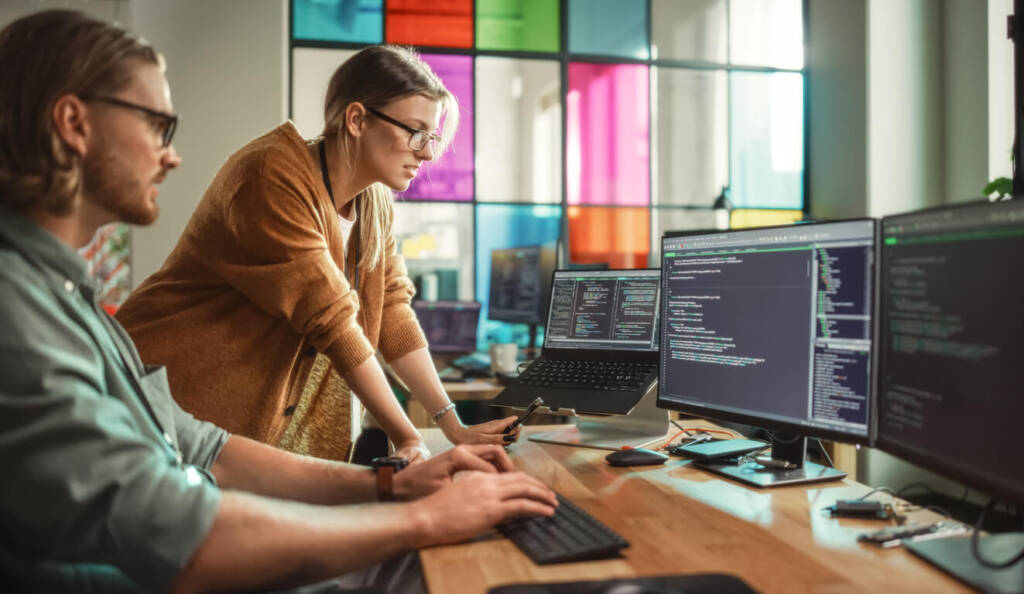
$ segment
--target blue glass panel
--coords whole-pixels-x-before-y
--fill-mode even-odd
[[[730,76],[731,121],[730,144],[730,159],[731,199],[736,208],[759,208],[802,209],[804,201],[803,175],[804,134],[803,75],[798,73],[767,73],[733,72]]]
[[[574,53],[612,55],[643,59],[649,58],[649,42],[647,32],[647,0],[569,0],[569,52]]]
[[[524,347],[528,338],[528,327],[524,324],[513,324],[487,320],[491,269],[491,251],[495,249],[551,244],[557,241],[560,232],[562,210],[560,206],[544,205],[479,205],[477,209],[476,240],[476,299],[482,303],[481,324],[478,345],[481,350],[486,350],[488,344],[498,342],[515,342]],[[542,333],[542,324],[537,333]]]
[[[293,18],[293,38],[299,39],[368,43],[381,43],[383,38],[383,25],[382,0],[292,0]]]

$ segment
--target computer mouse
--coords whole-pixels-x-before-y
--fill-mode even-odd
[[[608,454],[605,458],[610,465],[615,466],[658,465],[662,464],[668,459],[667,455],[647,449],[641,448],[619,450]]]

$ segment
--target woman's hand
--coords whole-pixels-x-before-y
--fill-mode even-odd
[[[422,440],[411,440],[400,444],[396,444],[394,456],[407,458],[410,465],[424,462],[430,458],[430,451]]]
[[[476,444],[484,444],[507,445],[517,440],[522,427],[518,427],[509,434],[504,433],[505,429],[516,420],[515,415],[504,418],[490,421],[475,425],[465,426],[460,423],[443,424],[442,429],[450,442],[456,445],[465,444],[469,445]]]

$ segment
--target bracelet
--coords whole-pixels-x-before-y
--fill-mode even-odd
[[[432,422],[436,425],[443,416],[455,408],[455,402],[449,402],[449,403],[436,412],[432,417]]]

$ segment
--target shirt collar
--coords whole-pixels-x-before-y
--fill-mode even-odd
[[[4,205],[0,205],[0,238],[4,239],[15,250],[28,260],[44,269],[48,269],[58,274],[65,280],[69,280],[78,285],[93,286],[86,261],[73,249],[46,229],[19,212]]]

